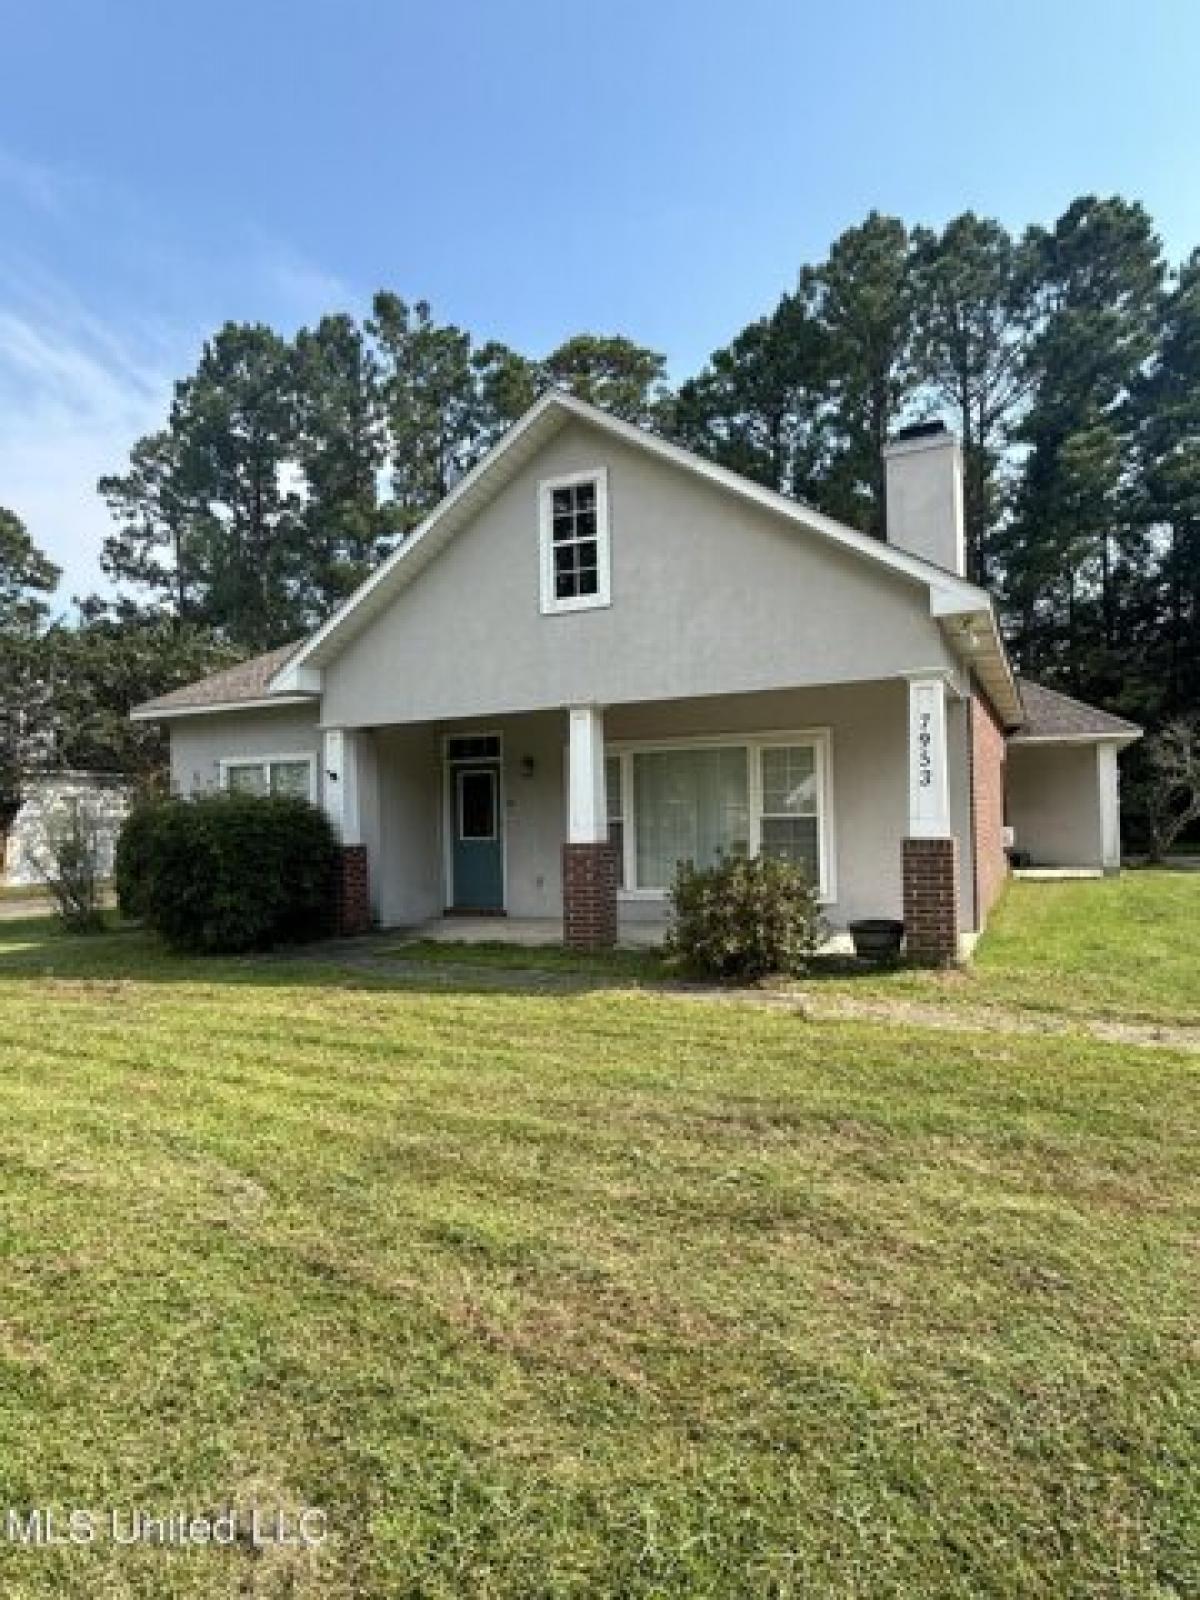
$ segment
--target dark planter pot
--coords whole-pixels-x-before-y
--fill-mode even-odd
[[[881,962],[898,960],[900,954],[904,930],[904,922],[888,919],[867,919],[849,923],[849,928],[853,941],[856,955],[862,959]]]

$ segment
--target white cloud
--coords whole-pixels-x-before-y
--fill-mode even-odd
[[[60,600],[106,588],[99,566],[99,553],[112,521],[94,486],[101,475],[122,471],[133,443],[167,419],[174,380],[193,370],[204,338],[225,320],[266,320],[284,333],[329,311],[354,308],[357,296],[342,280],[254,223],[236,231],[234,242],[204,258],[175,238],[159,216],[111,178],[43,166],[0,148],[0,190],[14,223],[0,241],[0,502],[22,517],[35,540],[64,569]]]
[[[43,285],[20,297],[0,284],[0,501],[21,516],[37,543],[64,569],[62,599],[100,586],[99,553],[109,526],[108,512],[94,490],[98,476],[121,469],[136,438],[163,422],[171,393],[170,367],[156,363],[158,333],[149,340],[150,354],[136,346],[136,337],[109,328],[77,304],[72,296]]]

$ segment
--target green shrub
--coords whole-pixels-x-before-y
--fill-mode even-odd
[[[679,863],[671,893],[672,920],[667,948],[694,971],[716,978],[750,980],[773,973],[798,974],[805,971],[823,936],[824,929],[816,890],[797,867],[772,857],[729,857],[710,868],[698,869],[688,862]]]
[[[142,919],[146,913],[142,890],[149,874],[149,856],[150,842],[154,835],[155,815],[165,802],[160,799],[148,799],[140,801],[131,808],[124,821],[116,845],[114,865],[114,876],[118,905],[121,915],[128,919]]]
[[[131,905],[174,948],[206,952],[236,952],[320,937],[331,931],[331,910],[337,843],[327,817],[307,802],[289,797],[217,793],[140,808],[130,816],[119,850],[122,906]]]

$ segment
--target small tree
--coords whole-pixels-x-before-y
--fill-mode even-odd
[[[66,929],[74,933],[92,933],[104,926],[100,901],[100,873],[101,832],[97,812],[93,805],[76,796],[63,800],[46,819],[41,847],[31,852],[32,864],[55,901],[57,914]]]
[[[1200,716],[1192,715],[1172,720],[1147,742],[1146,771],[1141,794],[1149,836],[1149,854],[1152,861],[1161,861],[1174,843],[1190,825],[1200,820]]]

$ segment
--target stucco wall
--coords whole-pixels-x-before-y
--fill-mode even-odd
[[[592,701],[610,705],[862,679],[952,664],[939,630],[929,615],[927,590],[776,516],[735,499],[674,466],[575,423],[554,438],[325,671],[324,720],[349,726],[498,714]],[[607,608],[546,617],[539,613],[538,481],[547,477],[601,466],[609,468],[613,603]]]
[[[173,789],[187,796],[220,787],[220,760],[311,753],[317,756],[318,783],[320,779],[321,738],[318,726],[318,713],[315,705],[174,719],[170,725],[171,777]]]
[[[379,788],[379,836],[367,841],[373,872],[378,871],[377,908],[383,923],[410,924],[441,912],[444,902],[445,807],[441,759],[442,735],[456,731],[500,732],[504,740],[503,801],[505,818],[507,910],[515,917],[558,917],[562,909],[561,848],[565,835],[566,713],[560,712],[381,731],[375,735]],[[906,683],[896,681],[813,690],[721,697],[610,709],[606,717],[607,741],[830,728],[837,899],[826,913],[835,927],[856,916],[901,914],[901,846],[907,815]],[[623,903],[624,917],[662,917],[662,903]]]
[[[1016,848],[1029,854],[1034,865],[1069,868],[1099,868],[1104,864],[1096,744],[1024,745],[1018,742],[1009,745],[1007,761],[1007,812]]]
[[[411,925],[441,913],[446,901],[443,735],[457,730],[502,734],[507,910],[515,917],[556,917],[562,913],[561,848],[565,836],[566,712],[558,711],[375,729],[364,739],[361,808],[375,914],[386,925]],[[902,915],[901,844],[907,825],[907,682],[896,680],[611,707],[606,714],[607,741],[830,729],[836,899],[826,910],[835,928],[856,917]],[[285,709],[188,720],[172,728],[172,774],[183,793],[217,786],[221,758],[320,750],[316,711]],[[952,818],[970,869],[970,788],[966,710],[952,703],[949,722]],[[661,905],[624,903],[624,916],[662,916]],[[970,896],[964,896],[964,925],[969,925]]]
[[[857,917],[902,915],[901,846],[907,823],[907,683],[892,681],[738,696],[722,696],[662,705],[631,706],[611,710],[606,717],[606,738],[615,740],[681,736],[708,733],[743,733],[830,728],[837,899],[825,909],[829,921],[836,928]]]

